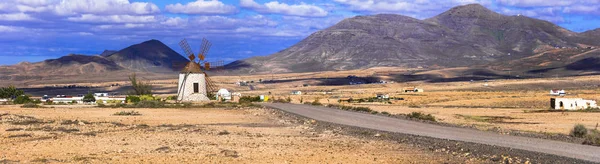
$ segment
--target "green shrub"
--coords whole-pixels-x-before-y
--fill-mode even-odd
[[[136,111],[132,110],[133,111],[121,111],[113,114],[113,115],[120,116],[137,116],[142,114]]]
[[[290,98],[289,95],[286,99],[287,102],[290,103],[292,102],[291,96]]]
[[[419,112],[412,112],[409,114],[407,114],[407,117],[415,119],[431,121],[436,122],[436,120],[434,116],[430,114],[426,114]]]
[[[20,107],[24,108],[38,108],[42,107],[34,103],[30,102],[26,103]]]
[[[141,101],[136,104],[135,103],[135,108],[163,108],[165,107],[165,103],[161,101]]]
[[[242,96],[241,98],[240,96],[239,103],[248,103],[257,102],[261,102],[260,96]]]
[[[152,101],[157,100],[156,98],[151,95],[143,95],[139,97],[140,99],[140,101]]]
[[[126,98],[126,103],[137,103],[141,101],[140,98],[140,97],[132,95],[128,95]]]
[[[16,104],[23,104],[27,103],[32,102],[32,101],[29,96],[25,95],[19,95],[21,96],[17,96],[15,100],[13,102]]]
[[[71,101],[71,104],[77,104],[77,102],[78,101],[75,100]]]
[[[583,144],[589,145],[600,146],[600,132],[598,130],[594,129],[592,131],[591,129],[587,135],[586,134],[585,140]]]
[[[379,112],[377,111],[372,111],[369,113],[374,114],[379,114]]]
[[[96,100],[93,94],[91,92],[87,94],[86,94],[83,99],[82,101],[88,103],[93,102],[97,101]]]
[[[586,135],[588,131],[586,127],[585,129],[585,126],[581,124],[577,124],[577,126],[576,124],[572,130],[571,129],[570,135],[574,137],[581,137],[579,138],[586,136]]]
[[[172,95],[174,96],[169,96],[168,95],[167,100],[177,100],[178,96],[176,95]]]
[[[302,105],[303,101],[303,98],[301,97],[300,102]]]
[[[385,112],[381,112],[381,114],[388,115],[392,115],[388,112],[384,111]]]
[[[0,98],[15,98],[24,94],[24,92],[23,90],[19,90],[15,87],[11,85],[12,86],[0,88]]]

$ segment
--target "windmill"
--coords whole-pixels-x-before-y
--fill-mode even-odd
[[[210,101],[209,97],[214,97],[217,88],[216,87],[205,71],[211,70],[212,67],[210,62],[205,61],[206,56],[212,45],[209,41],[203,38],[199,53],[198,54],[194,54],[186,39],[183,39],[179,44],[186,54],[190,60],[183,69],[180,73],[179,77],[178,90],[178,101]]]

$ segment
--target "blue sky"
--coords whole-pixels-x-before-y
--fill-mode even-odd
[[[208,60],[224,60],[228,62],[253,56],[269,55],[289,47],[314,32],[331,26],[343,19],[359,15],[369,15],[383,13],[401,14],[421,19],[432,17],[455,6],[473,3],[479,3],[497,12],[507,15],[515,15],[519,14],[549,21],[576,32],[582,32],[600,27],[600,0],[431,0],[1,0],[0,5],[0,65],[9,65],[24,61],[35,62],[70,54],[98,54],[105,50],[119,50],[130,45],[153,39],[160,40],[178,52],[183,53],[177,44],[182,38],[187,38],[194,50],[198,50],[201,38],[205,37],[214,43],[209,55]]]

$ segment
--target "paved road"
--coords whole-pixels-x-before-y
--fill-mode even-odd
[[[480,131],[472,129],[451,127],[430,124],[375,115],[346,111],[322,107],[305,105],[276,103],[270,104],[264,103],[263,105],[317,120],[333,123],[371,129],[430,137],[483,144],[492,145],[544,153],[596,162],[600,162],[600,147],[548,140],[533,138],[504,135],[490,132]]]

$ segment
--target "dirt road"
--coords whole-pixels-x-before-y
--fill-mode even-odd
[[[382,116],[345,111],[323,107],[304,105],[273,103],[265,103],[264,106],[275,108],[288,112],[311,118],[316,120],[364,128],[393,132],[409,134],[444,139],[498,146],[524,150],[580,159],[593,162],[600,162],[600,147],[576,144],[542,139],[512,136],[463,128],[448,127],[437,125]]]

